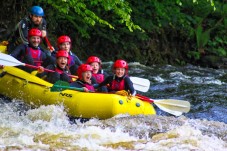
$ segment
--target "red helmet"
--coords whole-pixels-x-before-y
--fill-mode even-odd
[[[87,59],[86,63],[89,64],[90,64],[94,62],[99,62],[97,63],[101,64],[101,60],[97,57],[95,56],[91,56]]]
[[[58,50],[57,55],[56,53],[56,58],[60,57],[64,57],[69,58],[69,55],[67,51],[63,50]]]
[[[89,64],[83,64],[79,66],[77,70],[77,72],[79,79],[82,79],[82,73],[87,71],[91,71],[91,73],[93,69],[92,68]]]
[[[42,33],[39,29],[35,28],[33,28],[29,30],[28,34],[28,38],[32,37],[33,36],[37,36],[42,37]]]
[[[114,63],[113,67],[114,69],[119,68],[126,68],[124,69],[128,70],[128,65],[126,61],[122,60],[116,60]]]
[[[67,42],[71,43],[71,40],[69,36],[63,35],[64,36],[60,36],[57,40],[57,43],[58,49],[59,47],[62,43]]]

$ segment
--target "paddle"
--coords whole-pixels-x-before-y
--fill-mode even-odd
[[[46,42],[51,52],[54,51],[54,48],[50,43],[49,39],[45,36],[44,39]]]
[[[136,77],[130,77],[131,80],[136,91],[137,90],[143,92],[147,92],[150,86],[150,81],[147,79]],[[65,87],[63,88],[67,89],[67,87]]]
[[[147,79],[136,77],[130,77],[131,82],[132,81],[134,89],[142,92],[147,92],[149,90],[150,86],[150,81]]]
[[[189,112],[190,108],[190,103],[187,101],[171,99],[162,99],[154,100],[149,98],[145,96],[143,96],[139,94],[138,94],[135,96],[143,101],[146,101],[150,103],[154,103],[156,105],[162,110],[167,112],[176,116],[180,116],[182,113],[186,113]]]
[[[55,83],[54,84],[51,88],[51,92],[55,92],[62,91],[67,89],[79,91],[84,92],[84,89],[82,88],[70,87],[69,83],[64,81],[58,81]]]
[[[187,113],[190,109],[190,103],[186,101],[170,99],[154,100],[151,99],[147,97],[137,94],[136,97],[141,100],[144,101],[146,101],[150,103],[154,103],[156,105],[162,110],[171,114],[178,116],[182,115],[182,113]],[[64,81],[57,81],[51,88],[51,92],[62,91],[68,89],[84,92],[84,89],[82,88],[70,87],[69,83]]]
[[[40,67],[36,66],[35,66],[28,64],[23,63],[19,61],[13,57],[9,55],[1,53],[0,54],[0,65],[9,66],[21,66],[19,65],[25,66],[31,68],[37,69]],[[44,68],[44,71],[49,72],[55,72],[55,71],[47,69]],[[67,75],[70,77],[74,78],[78,78],[77,76],[71,75]]]

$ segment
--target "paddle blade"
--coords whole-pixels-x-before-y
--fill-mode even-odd
[[[146,101],[152,103],[153,103],[162,110],[169,113],[174,115],[177,116],[182,115],[180,114],[185,113],[189,112],[190,108],[190,103],[187,101],[171,99],[159,99],[157,100],[151,99],[145,96],[138,94],[135,96],[143,101]]]
[[[156,104],[160,109],[164,111],[173,115],[178,116],[182,115],[183,112],[182,112],[175,110],[171,107],[165,105],[157,104]]]
[[[174,111],[186,113],[190,111],[190,103],[186,101],[178,100],[168,99],[164,99],[162,100],[154,100],[154,104],[155,104],[159,107],[161,106],[163,110],[166,111],[163,108],[164,108],[169,111],[169,110]]]
[[[130,77],[130,79],[132,82],[135,90],[137,90],[143,92],[147,92],[149,90],[150,86],[150,81],[147,79],[136,77]]]
[[[170,99],[163,99],[161,100],[154,100],[154,102],[157,106],[157,104],[160,105],[164,105],[164,106],[169,108],[169,109],[177,111],[186,113],[190,111],[190,103],[187,101],[180,100]]]
[[[9,66],[16,66],[23,65],[24,67],[25,64],[19,61],[13,57],[9,55],[1,53],[0,54],[0,65]]]
[[[79,92],[84,92],[84,89],[82,88],[70,87],[69,83],[64,81],[58,81],[51,87],[50,91],[51,89],[51,92],[57,92],[69,89],[72,90],[81,91]]]

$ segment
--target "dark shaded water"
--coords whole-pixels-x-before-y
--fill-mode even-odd
[[[227,123],[227,106],[227,91],[226,89],[227,85],[225,81],[226,70],[222,69],[201,68],[195,66],[189,65],[182,67],[176,67],[168,65],[166,66],[159,66],[145,67],[138,65],[137,67],[134,63],[134,68],[131,73],[132,75],[141,77],[149,79],[151,82],[151,86],[149,92],[143,94],[155,99],[160,98],[164,99],[171,98],[182,100],[188,100],[191,104],[191,109],[189,113],[185,114],[186,117],[204,119],[218,121]],[[161,112],[162,116],[166,114]]]

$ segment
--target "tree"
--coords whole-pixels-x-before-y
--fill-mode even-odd
[[[107,26],[111,29],[115,30],[116,28],[110,22],[109,24],[110,21],[102,19],[99,15],[99,14],[103,13],[107,15],[114,15],[118,17],[119,18],[116,18],[120,25],[121,24],[125,24],[126,27],[132,32],[137,29],[142,30],[138,25],[135,25],[131,19],[131,14],[132,10],[129,6],[129,4],[127,1],[119,0],[94,0],[90,1],[72,0],[38,0],[41,2],[47,7],[49,7],[54,8],[50,11],[55,11],[55,14],[57,14],[57,17],[66,19],[85,37],[89,37],[89,34],[87,28],[84,28],[79,25],[91,26],[95,26],[97,24]]]

